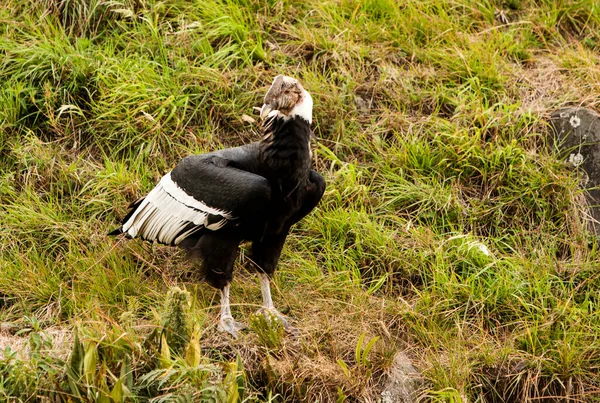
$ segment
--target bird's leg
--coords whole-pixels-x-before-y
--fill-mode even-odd
[[[263,307],[259,311],[264,315],[267,320],[270,320],[272,316],[277,317],[281,322],[285,330],[292,332],[295,330],[288,322],[286,318],[275,308],[272,300],[270,288],[270,279],[268,275],[264,273],[258,273],[263,301]]]
[[[221,304],[220,317],[219,321],[218,330],[230,333],[232,336],[237,337],[238,335],[238,331],[247,327],[243,324],[235,321],[232,316],[230,308],[229,294],[230,288],[230,283],[226,284],[221,291]]]
[[[275,308],[274,307],[272,300],[270,288],[270,280],[268,275],[264,273],[259,273],[258,275],[260,280],[261,290],[263,301],[263,308],[267,310],[271,310]]]

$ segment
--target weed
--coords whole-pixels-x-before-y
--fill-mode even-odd
[[[177,287],[173,287],[167,293],[165,304],[164,325],[165,332],[161,337],[161,341],[164,340],[167,352],[170,349],[177,354],[181,354],[185,345],[189,344],[190,338],[189,311],[190,307],[190,293]]]
[[[260,344],[268,349],[277,351],[282,347],[284,336],[284,330],[283,325],[277,316],[269,312],[268,311],[266,316],[259,312],[258,312],[250,316],[249,321],[249,328],[257,334]]]

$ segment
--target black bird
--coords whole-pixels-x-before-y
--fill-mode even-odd
[[[264,135],[260,141],[237,147],[186,157],[170,172],[166,174],[149,194],[131,205],[131,210],[122,221],[122,226],[110,234],[124,233],[131,238],[139,237],[143,239],[168,245],[178,245],[202,261],[204,276],[208,283],[221,290],[221,307],[219,329],[235,335],[244,326],[233,319],[230,309],[229,292],[233,274],[233,265],[241,241],[252,241],[251,259],[259,273],[263,302],[263,314],[272,313],[289,329],[287,321],[273,306],[270,290],[270,279],[276,268],[286,238],[291,227],[309,213],[318,204],[325,190],[325,179],[311,168],[311,155],[310,146],[313,99],[295,78],[279,75],[274,80],[264,99],[260,114],[263,119]]]

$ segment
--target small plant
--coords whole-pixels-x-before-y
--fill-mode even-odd
[[[358,339],[355,351],[354,360],[355,364],[351,367],[344,361],[340,359],[337,360],[337,363],[346,377],[355,387],[362,388],[368,383],[372,376],[373,365],[369,358],[369,354],[377,341],[380,340],[378,336],[374,337],[365,344],[365,338],[366,334],[363,332]]]
[[[224,401],[225,392],[221,383],[215,382],[220,374],[219,368],[213,364],[200,361],[198,365],[191,365],[187,358],[174,356],[170,357],[162,356],[160,366],[143,374],[138,380],[138,386],[140,390],[144,390],[146,395],[154,398],[153,402],[182,401],[204,401],[211,398],[220,401]]]
[[[188,291],[182,290],[178,287],[173,287],[168,291],[165,303],[165,307],[163,331],[161,338],[164,342],[161,345],[170,347],[172,351],[178,354],[182,354],[190,339],[189,319],[190,299],[190,295]]]
[[[245,375],[243,363],[240,356],[237,356],[236,361],[230,362],[226,364],[226,370],[225,368],[226,375],[224,381],[224,387],[227,394],[227,403],[234,403],[243,402],[246,386],[246,375]]]
[[[200,326],[197,322],[193,328],[188,345],[186,346],[185,353],[185,360],[188,365],[192,367],[196,367],[200,365],[203,357],[202,354],[200,342],[201,332]]]
[[[258,312],[249,317],[249,326],[257,335],[261,344],[269,349],[277,350],[281,348],[283,343],[285,333],[283,325],[277,316],[267,312],[265,314]]]
[[[463,403],[467,401],[461,395],[459,391],[454,388],[445,388],[445,389],[434,391],[429,391],[429,396],[432,402],[439,403]]]
[[[121,403],[132,396],[133,382],[133,373],[131,359],[127,354],[120,361],[120,373],[118,377],[112,374],[108,367],[108,363],[104,360],[98,365],[99,353],[98,355],[99,344],[91,340],[84,343],[80,340],[79,334],[75,331],[75,337],[69,362],[66,369],[67,377],[67,384],[65,389],[72,395],[82,400],[89,399],[104,403]],[[109,387],[108,380],[113,386]]]
[[[365,345],[363,344],[365,340],[365,333],[362,333],[359,338],[357,344],[355,352],[355,359],[356,363],[364,368],[372,368],[372,364],[368,357],[369,357],[369,354],[377,341],[379,340],[379,336],[374,337]]]

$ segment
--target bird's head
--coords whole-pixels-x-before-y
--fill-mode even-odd
[[[274,80],[264,99],[264,103],[261,109],[260,115],[263,119],[277,114],[285,118],[299,117],[305,120],[309,123],[312,123],[312,107],[313,103],[310,95],[296,79],[286,76],[278,75]]]

